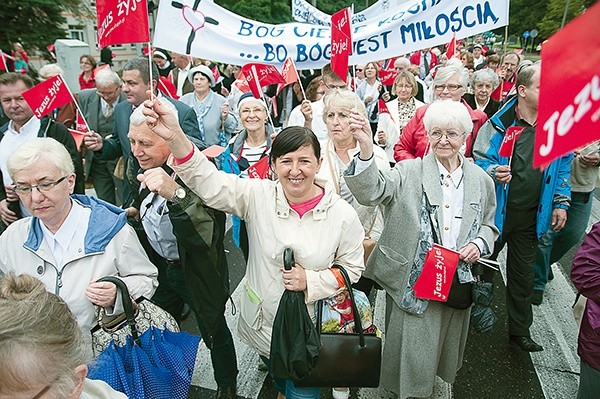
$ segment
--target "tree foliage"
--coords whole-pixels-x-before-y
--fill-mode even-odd
[[[0,18],[0,48],[9,53],[12,48],[12,43],[17,41],[22,43],[26,51],[39,50],[45,51],[46,46],[59,38],[67,37],[63,26],[67,19],[60,13],[67,11],[76,15],[89,15],[90,10],[86,3],[79,0],[2,0]]]
[[[545,15],[537,25],[541,38],[547,38],[560,29],[565,9],[565,0],[550,0]],[[566,23],[567,23],[580,14],[585,10],[584,0],[570,0],[569,4],[569,8],[567,12]]]

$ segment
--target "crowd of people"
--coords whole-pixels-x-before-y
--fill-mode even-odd
[[[0,129],[0,232],[0,349],[0,376],[10,376],[11,384],[0,383],[0,393],[42,397],[48,391],[60,398],[96,390],[110,398],[110,387],[86,379],[88,358],[85,349],[98,307],[113,315],[124,311],[114,284],[96,281],[107,274],[122,277],[133,297],[151,298],[181,323],[187,305],[210,352],[219,399],[236,398],[238,369],[233,334],[255,349],[268,369],[273,322],[284,290],[303,291],[309,311],[314,315],[314,303],[343,289],[331,265],[343,265],[355,287],[369,295],[374,288],[385,290],[385,343],[382,356],[381,388],[401,398],[431,398],[439,378],[452,385],[462,364],[469,331],[471,286],[476,280],[494,281],[494,270],[474,267],[484,258],[495,260],[506,245],[506,289],[509,341],[517,350],[532,352],[544,350],[531,336],[534,306],[542,303],[552,264],[583,239],[599,174],[600,141],[554,160],[543,172],[533,167],[534,136],[537,122],[541,67],[514,52],[494,53],[478,35],[448,60],[443,48],[429,48],[385,62],[375,60],[349,68],[347,79],[340,78],[327,63],[320,71],[303,71],[299,81],[278,92],[268,86],[260,99],[236,86],[242,66],[225,66],[156,48],[148,57],[131,58],[120,71],[97,67],[93,55],[81,55],[77,104],[67,104],[39,120],[21,95],[35,84],[19,62],[28,55],[15,46],[15,71],[0,75],[1,124]],[[597,333],[599,278],[598,225],[585,240],[573,272],[574,283],[588,300],[580,337],[581,375],[579,399],[591,398],[600,388],[600,342]],[[436,244],[459,254],[452,287],[463,296],[456,304],[424,299],[415,290],[429,251]],[[231,291],[224,239],[228,214],[237,219],[235,235],[247,263],[240,300],[238,330],[232,333],[223,313]],[[292,380],[274,379],[279,399],[320,398],[321,387],[297,387]],[[80,149],[67,129],[76,126],[75,109],[83,115],[89,127]],[[33,375],[10,360],[24,351],[35,352]],[[508,131],[519,132],[510,157],[500,150]],[[60,325],[64,340],[41,339],[39,331]],[[40,70],[41,80],[61,73],[60,66],[51,63]],[[294,249],[295,268],[282,268],[285,247]],[[394,69],[393,85],[385,86],[378,75],[383,68]],[[348,399],[349,389],[337,386],[332,392],[334,399]],[[94,189],[94,196],[85,195],[84,182]],[[257,171],[263,161],[267,166],[263,174]],[[226,150],[215,156],[213,146]]]

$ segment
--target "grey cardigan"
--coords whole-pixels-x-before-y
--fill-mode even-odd
[[[420,230],[420,214],[423,190],[425,191],[432,207],[436,207],[437,225],[443,220],[441,206],[443,200],[439,177],[440,173],[434,155],[430,154],[422,159],[418,158],[397,163],[395,167],[387,172],[380,172],[374,163],[357,175],[354,174],[356,160],[352,161],[345,173],[345,179],[349,188],[359,203],[369,206],[384,205],[384,229],[375,249],[369,259],[364,275],[374,280],[383,287],[400,307],[417,247]],[[473,224],[477,223],[481,226],[477,235],[486,244],[486,248],[481,248],[483,256],[490,252],[499,233],[493,222],[496,205],[493,181],[481,168],[463,158],[464,186],[464,198],[463,217],[457,244],[459,248],[467,244],[468,236]]]

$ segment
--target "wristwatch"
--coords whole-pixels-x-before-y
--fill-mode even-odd
[[[178,187],[175,191],[173,196],[170,201],[174,203],[178,203],[185,199],[187,195],[187,194],[186,190],[182,187]]]

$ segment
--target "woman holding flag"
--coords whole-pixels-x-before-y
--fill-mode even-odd
[[[430,300],[438,289],[435,279],[438,264],[426,264],[425,259],[435,243],[444,247],[439,256],[454,257],[454,263],[442,262],[442,266],[455,267],[458,278],[451,283],[453,289],[474,281],[470,266],[490,252],[499,233],[494,225],[495,197],[493,181],[474,164],[467,161],[460,151],[473,124],[466,108],[458,102],[447,100],[435,102],[428,107],[423,119],[424,126],[432,151],[424,157],[399,163],[389,172],[382,172],[375,166],[372,135],[368,127],[351,113],[350,118],[351,130],[360,147],[360,152],[346,171],[345,181],[355,198],[365,206],[384,205],[384,227],[380,238],[369,260],[365,274],[386,290],[386,337],[383,351],[381,385],[385,389],[393,392],[401,399],[409,397],[423,398],[432,396],[437,376],[452,385],[462,364],[470,320],[470,297],[460,307],[448,302]],[[430,265],[434,269],[431,290],[416,291],[420,277],[425,277]],[[451,277],[446,276],[447,284],[439,290],[450,289]]]

